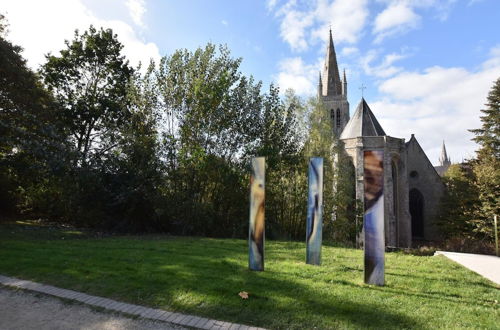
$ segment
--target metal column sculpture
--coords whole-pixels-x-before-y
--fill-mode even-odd
[[[384,285],[384,255],[385,251],[384,230],[384,202],[383,189],[384,185],[383,166],[383,151],[377,150],[375,151],[364,151],[364,280],[366,284]]]
[[[265,228],[265,158],[263,157],[252,158],[252,171],[250,185],[250,201],[249,246],[249,270],[264,271],[264,250]]]
[[[307,215],[306,232],[306,264],[320,265],[321,261],[322,229],[323,201],[323,158],[311,158],[309,164],[308,176],[309,180]]]

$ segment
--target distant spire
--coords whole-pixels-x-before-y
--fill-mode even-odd
[[[345,68],[343,69],[343,73],[342,90],[342,96],[343,94],[346,98],[347,96],[347,81],[346,77]]]
[[[444,140],[443,139],[441,155],[439,159],[440,166],[449,166],[451,165],[451,161],[448,156],[447,153]]]

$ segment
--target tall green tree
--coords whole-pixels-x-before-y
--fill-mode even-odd
[[[164,211],[164,202],[162,198],[161,187],[164,183],[164,167],[161,159],[159,133],[159,94],[155,71],[155,65],[152,61],[144,74],[140,75],[140,68],[135,72],[130,81],[128,89],[129,119],[121,129],[113,178],[110,185],[113,192],[110,204],[111,211],[114,215],[112,223],[108,226],[116,230],[123,230],[139,232],[168,229],[162,218]]]
[[[57,55],[47,55],[45,64],[41,67],[40,72],[46,87],[54,96],[58,104],[58,114],[67,136],[66,142],[70,147],[71,164],[60,181],[61,197],[56,205],[60,206],[60,212],[65,219],[85,226],[102,226],[106,220],[117,220],[109,211],[111,203],[116,196],[117,158],[119,154],[119,147],[123,134],[123,129],[130,119],[128,87],[133,71],[128,62],[121,53],[123,46],[111,29],[97,29],[92,26],[81,34],[77,30],[72,41],[66,41],[66,47]]]
[[[91,157],[104,157],[116,146],[119,129],[129,118],[129,114],[127,110],[127,84],[133,72],[126,59],[121,53],[123,46],[111,29],[98,29],[91,27],[81,35],[77,30],[72,41],[66,41],[66,49],[61,50],[59,56],[53,55],[47,55],[47,61],[42,67],[41,71],[45,84],[55,96],[63,110],[65,124],[69,132],[73,146],[77,153],[77,164],[81,166],[87,163]]]
[[[479,194],[479,199],[481,203],[481,207],[477,216],[476,225],[476,231],[493,240],[492,220],[495,215],[500,215],[500,77],[494,84],[487,98],[486,108],[480,111],[485,115],[481,116],[482,128],[470,130],[476,135],[473,139],[480,147],[477,153],[477,159],[473,164],[473,170],[476,181],[475,181]]]
[[[296,115],[298,111],[298,108],[302,107],[301,102],[290,90],[286,92],[284,100],[282,101],[279,94],[279,89],[272,84],[269,89],[269,93],[265,95],[261,112],[259,117],[253,119],[259,132],[258,138],[259,142],[256,152],[259,156],[267,156],[268,166],[272,167],[274,162],[279,162],[280,159],[287,159],[297,154],[300,149],[300,141],[297,135],[298,131],[298,123]]]
[[[300,138],[298,115],[304,111],[304,102],[291,90],[287,90],[283,96],[279,96],[279,89],[271,85],[268,93],[264,95],[262,108],[259,115],[250,120],[256,130],[256,144],[251,156],[266,156],[266,207],[267,235],[272,238],[292,239],[303,238],[307,197],[307,168],[303,160],[302,153],[303,142]]]
[[[487,159],[500,159],[500,78],[495,81],[495,82],[487,97],[486,108],[481,110],[484,115],[480,117],[482,123],[482,127],[478,129],[469,130],[476,135],[472,140],[479,144],[480,148],[477,152],[478,160]]]
[[[246,195],[242,181],[243,169],[241,159],[255,139],[251,120],[258,117],[261,107],[260,83],[255,83],[252,78],[244,77],[239,70],[241,59],[232,57],[227,47],[210,44],[195,51],[179,50],[161,60],[157,74],[159,87],[162,124],[164,140],[164,153],[168,171],[166,192],[168,199],[174,206],[168,208],[173,227],[180,232],[213,235],[219,235],[230,232],[235,234],[243,232],[243,206]]]

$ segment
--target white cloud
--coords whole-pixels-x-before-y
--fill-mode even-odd
[[[141,27],[145,27],[144,20],[144,15],[146,12],[145,0],[127,0],[126,5],[129,11],[129,13],[133,21],[137,26]]]
[[[327,40],[329,27],[331,26],[334,34],[335,42],[339,44],[345,43],[354,44],[362,37],[369,15],[368,0],[284,0],[281,4],[276,0],[267,0],[267,10],[275,13],[275,17],[280,21],[280,34],[283,40],[290,46],[293,51],[305,51],[319,42]],[[443,21],[447,19],[453,7],[457,0],[376,0],[385,5],[384,9],[375,16],[371,31],[375,38],[375,43],[379,43],[389,36],[400,35],[419,27],[423,21],[420,11],[426,11],[436,18]]]
[[[421,15],[417,14],[417,10],[427,10],[434,14],[435,18],[444,21],[447,19],[456,1],[457,0],[378,0],[387,4],[386,8],[376,16],[372,32],[375,36],[375,43],[379,43],[388,36],[400,35],[417,28],[421,25]]]
[[[275,9],[273,8],[275,8],[277,4],[277,0],[267,0],[267,1],[266,5],[268,10],[271,11]]]
[[[376,115],[387,134],[392,136],[409,138],[410,133],[414,133],[431,161],[436,164],[438,159],[442,140],[446,141],[447,150],[454,161],[460,161],[464,158],[473,158],[477,145],[470,140],[474,135],[467,130],[480,127],[480,111],[483,107],[488,93],[494,82],[500,75],[500,47],[495,47],[490,53],[490,57],[478,70],[472,71],[457,67],[446,68],[437,66],[428,68],[422,72],[401,72],[392,78],[386,80],[379,85],[379,90],[383,96],[375,102],[370,102],[370,106]]]
[[[45,54],[50,52],[54,54],[65,48],[64,41],[73,39],[75,29],[82,31],[86,30],[92,24],[97,27],[112,28],[124,46],[123,53],[130,61],[133,66],[137,65],[139,61],[148,64],[150,57],[156,60],[160,58],[158,47],[153,43],[144,42],[130,25],[121,20],[106,20],[100,19],[83,4],[81,0],[68,0],[34,1],[30,2],[28,11],[25,3],[17,0],[3,0],[2,8],[9,23],[9,33],[8,37],[13,43],[24,47],[23,57],[25,57],[32,68],[37,69],[39,65],[45,62]]]
[[[228,26],[228,22],[226,20],[222,20],[221,23],[222,24],[225,26]]]
[[[359,49],[355,47],[343,47],[341,50],[340,54],[343,56],[347,56],[351,55],[356,54],[359,52]]]
[[[402,70],[402,68],[393,65],[393,63],[399,60],[406,58],[409,54],[401,53],[391,53],[384,56],[380,63],[376,65],[372,65],[372,62],[378,59],[378,52],[375,50],[370,50],[363,56],[359,60],[365,74],[379,78],[387,78],[396,74]]]
[[[293,50],[306,50],[308,47],[308,42],[306,36],[307,30],[314,22],[314,16],[310,13],[288,8],[294,8],[291,1],[287,6],[285,6],[280,10],[278,15],[283,16],[283,19],[280,26],[280,34],[283,40],[284,40],[290,45]]]
[[[296,0],[289,0],[276,11],[276,17],[281,18],[280,30],[280,34],[283,40],[289,44],[293,51],[303,51],[309,49],[309,46],[314,45],[318,42],[327,40],[329,27],[331,24],[336,43],[355,43],[359,38],[368,16],[367,0],[316,0],[312,2],[303,3]],[[270,1],[267,8],[276,8],[276,1]],[[273,6],[269,6],[271,2]]]
[[[381,40],[388,36],[404,32],[408,30],[416,28],[420,22],[420,18],[406,2],[395,2],[390,4],[387,8],[376,16],[374,26],[373,33],[377,35],[376,42]]]
[[[319,62],[314,64],[307,64],[299,57],[295,57],[291,58],[286,58],[279,63],[279,73],[274,78],[280,88],[280,91],[283,92],[287,89],[292,88],[298,95],[307,96],[313,95],[317,89],[317,85],[313,82],[317,83],[318,75]]]
[[[331,23],[336,43],[340,44],[344,42],[351,44],[357,42],[360,37],[368,16],[367,0],[337,0],[330,2],[326,0],[318,0],[314,13],[318,26],[310,33],[313,39],[322,41],[326,41],[328,36],[327,32]]]

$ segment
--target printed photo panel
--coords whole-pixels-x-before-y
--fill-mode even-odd
[[[265,229],[265,158],[263,157],[252,158],[252,171],[250,181],[250,208],[249,231],[249,268],[252,270],[260,271],[264,270],[264,251]]]
[[[323,158],[311,158],[309,163],[308,176],[308,201],[307,210],[306,233],[306,264],[321,265],[322,227],[323,203]]]
[[[364,151],[364,266],[365,270],[364,275],[364,279],[366,284],[384,285],[384,256],[385,250],[384,227],[384,199],[383,190],[384,184],[383,151],[379,150]]]

